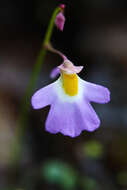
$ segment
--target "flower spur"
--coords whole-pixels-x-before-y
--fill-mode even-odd
[[[75,137],[79,135],[84,130],[89,131],[93,131],[99,127],[100,123],[99,118],[89,102],[103,103],[102,104],[106,103],[110,101],[110,93],[108,89],[102,86],[91,83],[83,80],[77,75],[83,68],[82,66],[75,66],[67,59],[65,59],[62,65],[61,65],[54,71],[57,75],[60,71],[60,77],[53,83],[37,91],[32,97],[31,102],[34,109],[39,109],[49,105],[51,106],[46,122],[46,131],[55,134],[59,132],[63,134],[71,137]]]

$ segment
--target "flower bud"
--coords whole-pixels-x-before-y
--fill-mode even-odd
[[[63,31],[65,20],[65,18],[62,12],[59,12],[56,17],[55,22],[55,23],[57,27],[60,31]]]

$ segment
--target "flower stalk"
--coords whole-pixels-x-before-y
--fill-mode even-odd
[[[60,56],[63,60],[63,61],[67,60],[67,58],[63,53],[56,49],[49,43],[45,45],[45,49],[47,49],[47,50]]]
[[[11,153],[11,163],[14,163],[20,159],[20,155],[22,147],[21,142],[24,132],[25,132],[28,121],[29,116],[28,118],[30,107],[30,99],[33,93],[39,75],[46,55],[47,49],[45,48],[47,44],[50,44],[50,42],[53,30],[55,23],[55,19],[57,15],[60,11],[63,11],[63,7],[59,6],[54,10],[54,11],[51,18],[45,35],[39,55],[37,58],[37,60],[33,68],[33,70],[24,96],[20,111],[19,120],[19,125],[16,130],[16,137],[12,145]]]

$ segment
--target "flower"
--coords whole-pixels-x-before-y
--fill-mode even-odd
[[[44,107],[48,105],[52,105],[51,106],[46,123],[46,130],[51,133],[55,134],[59,132],[63,134],[71,137],[75,137],[79,135],[84,130],[93,131],[99,127],[100,121],[96,113],[89,102],[103,103],[102,104],[109,102],[110,98],[110,93],[108,89],[102,86],[98,85],[82,80],[77,74],[82,70],[83,66],[74,66],[69,60],[65,60],[62,65],[58,67],[60,71],[60,77],[53,83],[37,91],[32,97],[31,102],[34,109],[39,109]]]
[[[65,18],[62,12],[59,12],[56,17],[55,22],[55,23],[57,27],[60,31],[63,31],[64,28]]]

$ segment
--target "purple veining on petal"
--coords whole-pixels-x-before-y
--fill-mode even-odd
[[[52,70],[50,74],[50,78],[54,79],[55,78],[60,74],[60,69],[57,67],[56,67],[53,69]]]
[[[89,101],[103,104],[108,103],[110,100],[110,91],[106,88],[100,85],[95,84],[82,80],[82,83],[84,87],[84,95]]]
[[[55,22],[56,25],[59,30],[63,31],[65,22],[65,18],[62,12],[59,12],[56,17]]]

